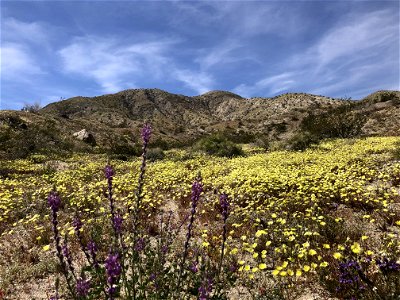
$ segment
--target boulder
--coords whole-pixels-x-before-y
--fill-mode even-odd
[[[88,139],[90,134],[89,133],[86,129],[81,129],[83,130],[73,133],[73,136],[79,140],[83,141],[87,139]]]
[[[77,139],[81,141],[83,141],[93,146],[97,144],[96,143],[94,136],[85,129],[81,129],[83,130],[73,133],[73,136]]]

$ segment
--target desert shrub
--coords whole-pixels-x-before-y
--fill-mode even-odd
[[[223,132],[219,133],[219,135],[223,136],[228,140],[234,143],[250,143],[254,141],[255,139],[255,135],[249,132],[248,132],[241,129],[237,131],[235,130],[227,130]]]
[[[155,148],[159,148],[163,150],[167,150],[172,147],[171,146],[169,142],[164,139],[160,137],[158,137],[158,138],[151,142],[150,147]]]
[[[205,137],[199,140],[194,147],[197,150],[203,151],[210,155],[214,155],[224,157],[229,157],[240,156],[244,154],[242,148],[237,145],[221,135],[213,135],[211,136]]]
[[[55,126],[55,122],[47,121],[42,124],[31,124],[27,125],[18,117],[11,117],[7,118],[7,125],[3,125],[0,131],[0,152],[4,152],[9,159],[25,158],[34,153],[46,154],[50,153],[61,154],[72,151],[74,146],[72,142],[66,138],[63,138],[62,134],[59,129]]]
[[[393,158],[396,160],[400,160],[400,142],[398,142],[397,144],[396,142],[396,146],[395,148],[392,152]]]
[[[153,162],[157,160],[161,160],[165,158],[165,155],[164,151],[160,148],[150,148],[147,154],[147,158],[148,160]]]
[[[268,136],[259,136],[255,141],[255,145],[262,148],[267,151],[268,150],[270,150],[271,145],[270,138],[269,140]]]
[[[301,132],[296,134],[284,143],[282,145],[285,149],[290,150],[301,151],[305,150],[311,146],[312,145],[318,143],[318,139],[313,135],[307,132]]]
[[[129,137],[124,136],[120,137],[109,135],[107,139],[108,143],[107,149],[106,151],[109,155],[129,157],[132,156],[139,156],[141,153],[141,149],[140,145],[129,140]]]
[[[40,104],[37,102],[33,103],[35,104],[28,104],[24,105],[22,109],[20,110],[23,111],[33,113],[38,113],[41,108]]]
[[[317,139],[332,138],[349,138],[354,137],[360,134],[362,127],[366,121],[366,117],[354,110],[356,103],[347,103],[318,115],[310,114],[301,121],[301,129],[309,133]]]

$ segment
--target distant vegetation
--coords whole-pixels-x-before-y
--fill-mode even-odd
[[[231,157],[240,156],[244,154],[241,147],[229,140],[223,135],[219,134],[219,135],[206,136],[201,139],[194,145],[194,149],[203,151],[208,154],[223,157]]]

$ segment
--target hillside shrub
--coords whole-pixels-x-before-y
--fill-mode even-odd
[[[41,105],[37,102],[33,103],[35,104],[28,104],[24,105],[22,109],[20,110],[23,111],[33,113],[37,113],[41,109]]]
[[[47,122],[39,124],[30,124],[28,125],[22,121],[22,119],[17,116],[10,116],[4,120],[0,120],[0,123],[3,123],[0,128],[0,151],[9,159],[25,158],[34,153],[45,154],[53,153],[54,154],[63,154],[71,151],[74,149],[74,145],[71,140],[64,138],[59,129],[55,126],[55,122]]]
[[[290,150],[299,151],[303,151],[310,147],[311,145],[316,144],[317,144],[319,140],[313,135],[307,132],[299,132],[292,137],[284,143],[282,145],[285,149]]]
[[[161,160],[165,158],[165,154],[163,150],[160,148],[150,148],[148,151],[147,155],[147,159],[152,162],[159,160]]]
[[[360,134],[362,128],[366,121],[366,117],[359,113],[353,109],[356,105],[356,103],[346,103],[346,104],[317,115],[311,113],[303,119],[300,126],[302,130],[309,133],[316,139],[320,140],[326,138],[349,138],[354,137]]]
[[[203,151],[208,154],[223,157],[232,157],[244,155],[244,153],[241,147],[230,141],[222,135],[214,135],[210,136],[204,137],[197,142],[194,147],[197,150]]]

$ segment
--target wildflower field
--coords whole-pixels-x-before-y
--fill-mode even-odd
[[[327,140],[302,152],[290,151],[264,151],[249,146],[245,148],[246,156],[235,158],[218,158],[198,153],[190,155],[184,150],[169,150],[165,159],[146,163],[145,156],[128,161],[110,160],[104,155],[75,155],[56,159],[37,154],[25,160],[1,161],[0,188],[0,299],[134,299],[299,299],[307,294],[317,299],[400,299],[400,137],[372,137],[363,139]]]

